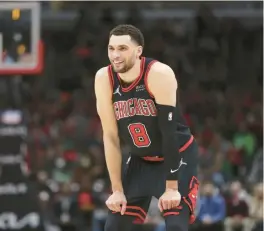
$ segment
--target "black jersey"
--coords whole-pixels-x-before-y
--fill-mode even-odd
[[[142,57],[141,62],[140,74],[133,83],[132,83],[127,87],[122,86],[122,81],[118,74],[114,72],[111,65],[108,66],[108,73],[113,89],[113,93],[112,100],[118,127],[119,137],[124,143],[130,147],[131,153],[140,156],[162,156],[162,138],[158,122],[156,104],[155,100],[150,92],[146,83],[150,67],[157,61],[150,58]],[[184,145],[190,138],[191,134],[180,112],[178,107],[176,107],[177,111],[177,115],[173,118],[177,118],[177,129],[175,134],[179,140],[180,147]]]

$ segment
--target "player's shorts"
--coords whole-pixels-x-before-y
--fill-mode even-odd
[[[127,200],[127,204],[126,215],[135,217],[134,222],[143,223],[146,217],[148,209],[152,196],[159,198],[165,191],[166,178],[163,161],[147,161],[140,157],[135,156],[131,156],[128,160],[124,171],[123,180],[124,193],[125,193]],[[179,170],[179,192],[181,193],[182,199],[180,205],[175,209],[168,210],[164,211],[163,216],[176,216],[182,224],[179,225],[187,226],[180,229],[183,230],[188,230],[188,224],[194,222],[194,213],[198,191],[199,183],[197,179],[198,147],[194,139],[193,138],[187,148],[181,151],[180,153],[183,163]],[[114,214],[114,212],[110,212],[110,214]]]

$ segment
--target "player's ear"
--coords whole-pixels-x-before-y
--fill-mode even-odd
[[[142,46],[138,46],[137,51],[137,57],[140,57],[142,55],[143,51],[143,47]]]

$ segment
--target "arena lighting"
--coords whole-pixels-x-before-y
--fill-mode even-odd
[[[15,21],[20,19],[21,13],[20,9],[16,8],[17,9],[13,9],[12,12],[12,20],[14,20]]]

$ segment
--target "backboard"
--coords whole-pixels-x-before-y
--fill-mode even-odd
[[[40,3],[36,2],[2,2],[1,0],[0,5],[0,74],[5,76],[10,75],[37,74],[41,72],[43,67],[43,44],[40,38]]]

